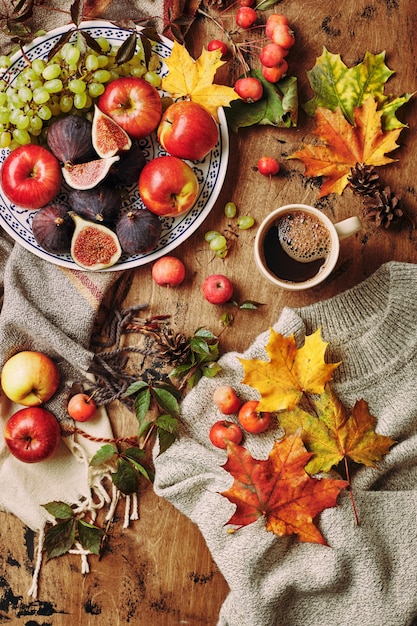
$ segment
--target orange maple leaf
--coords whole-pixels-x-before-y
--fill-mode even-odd
[[[245,374],[243,382],[257,389],[261,395],[260,403],[258,407],[258,411],[273,412],[287,409],[292,410],[300,401],[304,393],[320,394],[324,392],[325,384],[331,379],[333,372],[340,364],[325,364],[324,355],[328,344],[321,339],[321,328],[314,333],[306,337],[304,344],[301,348],[297,348],[294,336],[286,337],[271,329],[269,342],[266,347],[266,351],[270,358],[269,361],[254,359],[239,359],[243,366]]]
[[[296,534],[301,541],[328,545],[314,521],[317,515],[327,508],[336,506],[339,493],[348,485],[347,481],[323,478],[319,480],[308,475],[304,468],[311,455],[306,449],[298,433],[276,442],[267,460],[257,460],[252,457],[247,449],[231,442],[227,445],[228,459],[223,467],[235,478],[231,488],[221,494],[238,507],[227,523],[242,526],[248,525],[264,515],[267,530],[279,536]]]
[[[370,96],[361,106],[354,109],[354,125],[348,122],[339,108],[333,112],[326,108],[318,108],[316,112],[316,127],[313,133],[323,141],[323,145],[304,144],[303,148],[289,156],[290,159],[299,159],[304,163],[307,177],[316,177],[322,176],[326,179],[320,189],[319,198],[334,192],[341,194],[348,183],[348,176],[353,166],[358,163],[379,166],[393,162],[395,160],[385,155],[399,147],[396,142],[402,129],[398,128],[384,133],[381,119],[384,112],[377,110],[378,103]]]
[[[395,442],[391,437],[375,433],[376,419],[370,412],[367,402],[362,399],[356,402],[351,412],[346,409],[329,387],[321,396],[312,400],[316,410],[317,416],[312,415],[297,407],[292,411],[284,411],[279,416],[279,422],[287,435],[302,431],[301,436],[307,448],[313,455],[305,468],[308,473],[315,474],[328,471],[342,460],[348,458],[357,463],[372,467],[386,454]]]

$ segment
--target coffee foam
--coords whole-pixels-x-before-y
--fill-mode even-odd
[[[325,225],[315,216],[309,213],[301,211],[294,211],[284,215],[277,220],[276,224],[278,231],[278,236],[281,246],[288,256],[299,262],[306,263],[319,259],[327,258],[331,250],[331,236]]]

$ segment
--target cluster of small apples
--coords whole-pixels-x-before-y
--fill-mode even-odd
[[[45,460],[53,456],[59,447],[61,436],[60,426],[55,416],[48,410],[41,405],[51,398],[55,393],[58,387],[60,379],[59,371],[55,362],[45,354],[40,352],[26,350],[17,353],[8,359],[2,368],[1,377],[1,384],[3,392],[10,400],[24,407],[11,415],[5,424],[4,435],[6,444],[11,453],[19,460],[28,463],[33,463]]]
[[[209,433],[209,439],[214,446],[225,450],[229,441],[240,445],[245,433],[258,434],[265,432],[271,424],[272,414],[269,412],[258,411],[259,401],[255,400],[242,401],[237,394],[234,388],[229,385],[222,385],[217,388],[213,395],[213,401],[224,416],[228,416],[237,415],[237,421],[233,421],[225,417],[215,422],[212,426]]]

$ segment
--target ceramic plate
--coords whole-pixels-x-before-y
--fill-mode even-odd
[[[195,172],[199,182],[199,195],[193,208],[185,214],[175,218],[161,218],[163,226],[158,246],[148,253],[141,255],[123,255],[118,263],[108,271],[134,268],[148,263],[168,253],[178,246],[194,233],[210,212],[221,190],[226,173],[229,149],[227,127],[224,111],[219,109],[219,142],[203,161],[188,162]],[[54,255],[43,250],[34,239],[31,227],[34,211],[22,209],[9,202],[0,188],[0,225],[20,244],[38,256],[55,264],[74,269],[81,269],[72,259],[70,254]],[[129,31],[123,30],[110,23],[99,21],[83,22],[81,28],[86,30],[95,38],[103,36],[113,44],[119,46],[129,35]],[[43,36],[36,39],[24,49],[28,59],[44,58],[69,26],[65,26],[54,30]],[[141,141],[141,145],[147,160],[166,154],[158,143],[155,133]],[[154,49],[162,61],[158,70],[162,77],[167,70],[164,60],[171,54],[172,42],[164,37],[160,42],[155,43]],[[122,212],[132,207],[145,208],[138,194],[137,185],[127,188],[128,193],[122,205]],[[12,59],[12,64],[8,73],[12,85],[21,70],[25,67],[25,61],[19,51]],[[9,153],[9,149],[0,149],[0,166]],[[66,200],[64,187],[59,197]]]

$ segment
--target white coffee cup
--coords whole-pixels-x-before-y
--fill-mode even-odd
[[[259,227],[255,238],[254,251],[255,262],[262,275],[278,287],[289,290],[301,290],[313,287],[325,280],[332,272],[339,258],[340,246],[340,241],[358,232],[362,226],[361,221],[356,215],[334,224],[322,211],[311,206],[302,204],[289,204],[273,210],[263,221]],[[291,261],[285,251],[283,254],[279,239],[276,224],[281,223],[286,215],[284,223],[291,226],[294,219],[300,223],[297,228],[297,233],[302,240],[302,252],[304,253],[309,245],[314,246],[314,237],[304,236],[302,223],[304,219],[306,226],[305,232],[314,227],[326,238],[326,252],[321,254],[321,262],[312,254],[315,261],[314,267],[308,256],[299,261],[298,253],[290,249]],[[283,265],[300,269],[300,277],[286,276]],[[277,268],[278,260],[278,254],[287,260]],[[308,277],[303,277],[304,271],[314,273]],[[322,264],[316,272],[315,267]],[[288,244],[284,240],[284,245],[288,248]],[[265,244],[267,244],[267,254],[265,250]],[[276,234],[276,249],[275,246],[275,232]],[[280,277],[281,266],[283,271]],[[271,258],[277,253],[276,258]]]

